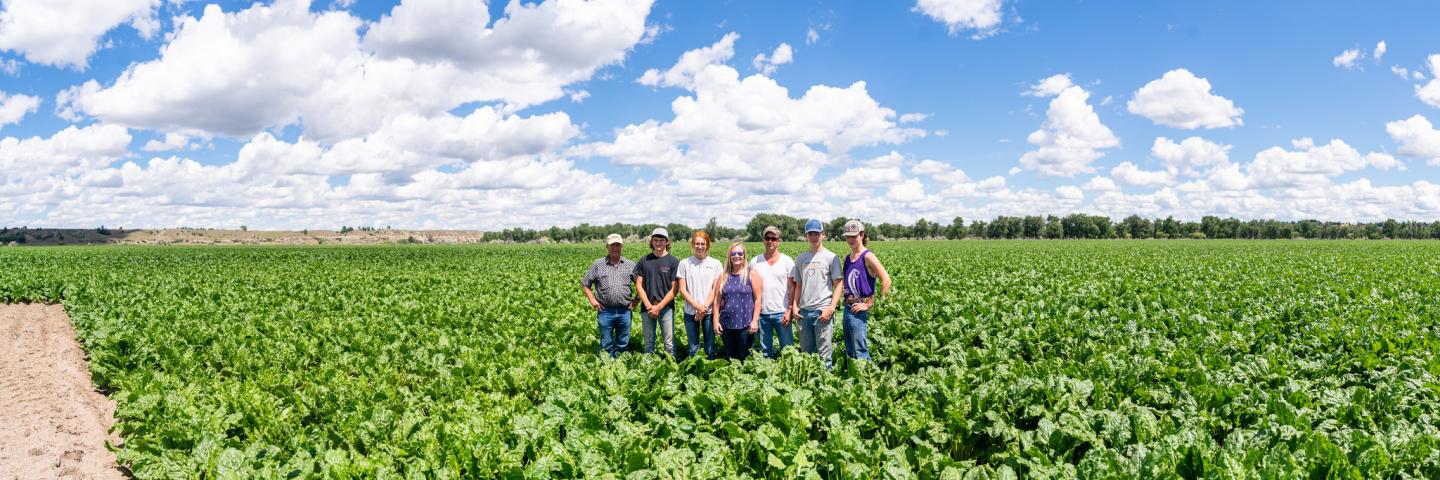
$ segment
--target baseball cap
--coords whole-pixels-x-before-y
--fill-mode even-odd
[[[806,222],[805,227],[805,233],[818,232],[823,232],[823,224],[817,219],[811,219]]]
[[[764,235],[772,234],[772,233],[778,237],[782,237],[781,236],[780,230],[775,226],[772,225],[765,228],[762,233],[762,239]]]
[[[669,237],[667,229],[663,227],[659,227],[653,230],[651,237],[658,236],[665,237],[667,240]]]
[[[848,220],[843,227],[843,236],[854,236],[864,232],[864,224],[857,220]]]
[[[612,233],[607,236],[606,241],[607,245],[610,244],[623,244],[623,239],[621,235]]]

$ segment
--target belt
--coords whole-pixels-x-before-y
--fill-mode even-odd
[[[866,303],[871,300],[872,297],[853,297],[847,296],[844,300],[843,304],[850,305],[860,303]]]

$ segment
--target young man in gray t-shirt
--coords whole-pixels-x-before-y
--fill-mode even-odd
[[[829,369],[833,364],[833,318],[842,295],[843,270],[838,257],[823,246],[823,224],[817,219],[811,219],[806,224],[806,238],[809,245],[809,250],[797,256],[789,284],[792,315],[800,326],[799,343],[803,352],[818,353]]]

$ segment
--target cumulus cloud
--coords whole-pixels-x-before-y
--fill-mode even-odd
[[[672,101],[673,120],[667,121],[650,120],[617,129],[613,140],[582,144],[568,150],[574,156],[607,158],[613,165],[653,167],[661,172],[661,182],[677,182],[681,179],[707,179],[689,182],[681,196],[699,195],[710,201],[708,182],[744,181],[764,194],[794,193],[810,187],[822,167],[845,164],[852,148],[865,145],[896,144],[925,135],[922,130],[899,127],[895,112],[872,99],[861,81],[844,88],[816,84],[796,98],[771,78],[757,74],[742,79],[733,67],[718,63],[731,56],[734,34],[714,45],[682,54],[679,62],[665,73],[655,73],[656,81],[686,85],[695,93]],[[899,178],[899,164],[887,165],[887,181]],[[855,168],[881,168],[872,160]],[[712,63],[696,66],[701,59]]]
[[[1127,105],[1128,112],[1146,117],[1157,124],[1188,130],[1199,128],[1210,129],[1243,125],[1242,115],[1244,111],[1227,98],[1211,93],[1211,83],[1206,79],[1197,77],[1184,68],[1168,71],[1161,78],[1148,83],[1137,91]]]
[[[1195,177],[1204,175],[1209,168],[1226,164],[1228,160],[1228,152],[1233,147],[1216,143],[1197,137],[1189,137],[1178,143],[1165,137],[1157,137],[1151,149],[1151,156],[1162,161],[1172,174]]]
[[[959,184],[971,181],[968,175],[962,170],[941,162],[928,159],[919,162],[911,168],[912,174],[917,175],[927,176],[938,182],[946,184]]]
[[[1046,119],[1040,128],[1029,135],[1026,140],[1038,149],[1024,153],[1020,159],[1020,167],[1049,176],[1073,176],[1077,174],[1095,172],[1090,163],[1104,155],[1100,150],[1119,146],[1119,140],[1108,127],[1101,123],[1092,106],[1087,101],[1091,93],[1070,83],[1068,75],[1056,75],[1043,80],[1030,89],[1031,94],[1054,96],[1046,113]]]
[[[1431,75],[1431,80],[1423,86],[1417,85],[1415,88],[1416,97],[1425,103],[1433,107],[1440,108],[1440,54],[1432,54],[1427,57],[1427,62]]]
[[[60,114],[74,119],[84,114],[111,123],[170,132],[188,130],[245,138],[266,128],[302,123],[308,136],[328,142],[359,136],[401,113],[435,115],[468,102],[501,101],[511,110],[565,96],[565,85],[588,78],[600,67],[619,62],[643,34],[650,0],[610,0],[598,2],[552,1],[534,5],[510,4],[505,16],[484,29],[486,13],[466,5],[434,1],[408,0],[398,5],[361,39],[358,32],[364,22],[344,11],[310,12],[308,0],[281,0],[272,5],[258,5],[228,14],[216,5],[207,5],[201,18],[181,17],[158,59],[131,65],[109,87],[91,81],[58,94]]]
[[[142,147],[142,151],[152,152],[159,151],[174,151],[186,149],[190,145],[190,141],[189,137],[183,134],[173,133],[168,133],[163,136],[163,140],[158,140],[154,139],[150,140]]]
[[[19,94],[8,94],[4,92],[0,92],[0,127],[7,125],[18,123],[27,115],[36,111],[40,104],[40,99],[37,97]]]
[[[1374,62],[1379,63],[1382,59],[1387,50],[1387,46],[1386,42],[1382,40],[1378,42],[1373,51],[1372,58]]]
[[[786,43],[781,43],[776,48],[768,57],[764,54],[759,54],[752,60],[752,66],[758,71],[767,75],[773,74],[777,70],[780,65],[788,64],[793,61],[793,49]]]
[[[1343,51],[1332,59],[1332,64],[1337,67],[1348,69],[1355,69],[1362,54],[1359,49],[1348,49]]]
[[[979,39],[994,35],[998,31],[1003,19],[1002,9],[1004,0],[918,0],[913,10],[945,24],[948,28],[950,35],[956,35],[963,31],[973,31],[971,39]]]
[[[153,15],[161,0],[7,0],[0,14],[0,49],[18,52],[30,62],[85,70],[90,57],[100,46],[100,41],[105,33],[122,24],[131,23],[143,37],[149,38],[155,34],[159,26]]]
[[[1128,161],[1122,163],[1111,169],[1110,177],[1126,185],[1149,188],[1161,187],[1173,184],[1175,179],[1173,174],[1166,171],[1145,171]]]
[[[1330,184],[1330,178],[1346,172],[1372,168],[1381,170],[1404,169],[1404,165],[1392,156],[1381,153],[1361,153],[1341,140],[1335,139],[1324,145],[1316,145],[1310,137],[1292,140],[1293,151],[1278,147],[1272,147],[1257,153],[1254,159],[1245,169],[1251,185],[1261,188],[1299,188],[1321,186]]]
[[[1386,123],[1386,130],[1389,135],[1399,145],[1398,154],[1407,156],[1426,158],[1428,165],[1440,165],[1440,131],[1435,128],[1427,118],[1418,114],[1406,119]]]
[[[926,120],[933,115],[926,113],[907,113],[901,115],[899,118],[900,123],[917,123]]]
[[[679,87],[689,89],[693,88],[694,77],[704,68],[711,65],[722,64],[734,57],[734,44],[740,37],[739,33],[732,32],[725,35],[713,45],[685,52],[673,66],[663,72],[657,69],[647,69],[637,81],[641,85],[653,86]]]

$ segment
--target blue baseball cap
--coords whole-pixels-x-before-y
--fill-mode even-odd
[[[806,222],[805,227],[805,232],[808,233],[815,232],[819,233],[823,232],[823,224],[817,219],[811,219]]]

